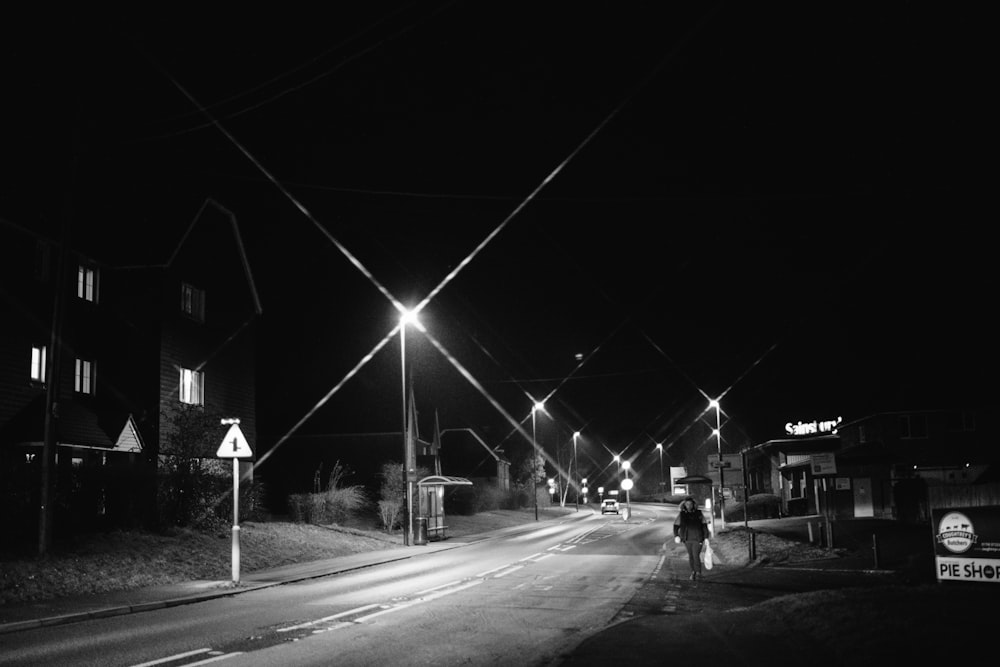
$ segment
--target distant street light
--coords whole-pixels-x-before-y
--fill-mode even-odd
[[[663,473],[663,448],[662,443],[659,443],[655,446],[659,453],[660,467],[660,491],[662,495],[665,491]]]
[[[577,442],[580,436],[580,431],[573,432],[573,447],[574,457],[573,466],[576,474],[579,478],[579,473],[577,453]],[[579,505],[580,487],[577,485],[576,494],[576,511],[579,511]]]
[[[633,481],[628,478],[628,472],[631,466],[630,460],[623,460],[621,466],[625,472],[626,479],[622,481],[621,486],[626,492],[626,509],[625,518],[627,521],[630,516],[630,490],[633,485]]]

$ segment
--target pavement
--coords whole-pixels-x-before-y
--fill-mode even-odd
[[[686,562],[679,558],[666,558],[664,568],[647,582],[611,625],[591,635],[554,665],[604,665],[621,660],[624,647],[645,646],[642,655],[653,656],[648,663],[637,653],[629,657],[630,667],[645,664],[663,664],[650,642],[661,642],[676,657],[684,642],[690,642],[693,657],[703,653],[696,639],[704,630],[705,614],[724,613],[779,595],[838,587],[879,585],[888,582],[933,581],[933,545],[929,529],[905,526],[896,522],[860,519],[834,522],[832,547],[843,555],[834,558],[777,564],[760,563],[716,565],[700,582],[687,582]],[[505,531],[432,542],[410,549],[393,549],[297,564],[243,575],[238,586],[231,581],[193,581],[133,590],[0,606],[0,634],[36,628],[178,606],[417,557],[438,551],[458,548]],[[728,528],[743,527],[795,540],[817,542],[828,537],[820,516],[731,523]],[[754,645],[767,638],[767,633],[755,632]]]

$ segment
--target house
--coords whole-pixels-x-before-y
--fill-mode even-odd
[[[0,329],[0,485],[4,518],[18,536],[29,537],[38,531],[42,498],[48,493],[54,501],[52,524],[57,536],[68,531],[156,522],[156,472],[162,456],[171,454],[174,413],[188,405],[212,415],[238,418],[251,446],[256,442],[255,331],[261,307],[235,215],[209,199],[199,209],[173,247],[144,249],[162,257],[151,262],[132,263],[137,254],[96,257],[62,241],[53,230],[36,230],[0,219],[0,253],[3,257],[3,325]],[[220,424],[218,433],[206,433],[196,454],[212,458],[225,430]],[[52,452],[49,466],[45,465],[45,452]]]

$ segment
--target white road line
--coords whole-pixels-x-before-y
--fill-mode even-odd
[[[275,632],[287,632],[301,629],[347,616],[351,615],[381,606],[380,604],[371,604],[356,608],[326,617],[284,628],[278,628]]]
[[[242,654],[242,652],[232,652],[234,653],[222,654],[212,658],[193,663],[187,663],[185,667],[194,667],[220,661],[226,659]]]
[[[444,591],[440,591],[434,594],[409,602],[390,606],[372,614],[355,619],[355,623],[360,623],[376,617],[404,609],[417,604],[434,600],[445,596],[483,583],[482,580],[473,580],[461,586]]]
[[[133,667],[149,667],[179,660],[196,655],[200,655],[211,651],[211,648],[205,648],[203,649],[195,650],[166,657],[157,660],[146,662],[132,666]]]
[[[417,592],[413,595],[422,595],[441,589],[446,588],[460,584],[462,580],[458,580],[450,582]]]
[[[522,569],[525,565],[515,565],[495,575],[495,578],[500,578],[517,570]]]

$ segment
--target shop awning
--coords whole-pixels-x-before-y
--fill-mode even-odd
[[[473,483],[468,479],[461,477],[437,475],[434,475],[423,478],[417,482],[418,486],[441,485],[472,485]]]

